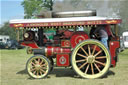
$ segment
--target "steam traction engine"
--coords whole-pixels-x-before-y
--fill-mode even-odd
[[[93,16],[85,17],[84,15],[71,17],[62,15],[68,13],[68,16],[72,14],[68,12],[63,13],[60,13],[59,17],[55,18],[35,19],[12,20],[10,22],[10,26],[16,28],[16,29],[18,33],[20,29],[24,32],[23,34],[24,40],[20,41],[21,45],[31,47],[34,55],[28,61],[26,65],[27,70],[29,75],[33,78],[43,78],[47,76],[49,72],[53,69],[54,63],[53,58],[56,58],[56,65],[60,67],[67,67],[71,66],[78,75],[84,78],[98,78],[104,76],[108,71],[110,67],[114,67],[116,66],[117,58],[117,49],[119,48],[119,44],[118,29],[117,31],[118,25],[121,21],[121,19],[116,18],[110,18]],[[101,25],[102,25],[106,28],[112,30],[114,36],[113,38],[111,33],[109,36],[108,44],[109,48],[108,49],[103,45],[97,37],[91,37],[95,35],[93,35],[90,30],[94,28],[95,27],[96,28]],[[44,34],[45,30],[53,30],[56,32],[53,36],[52,40],[48,39],[48,37],[45,33]],[[85,32],[86,29],[89,29],[88,33]],[[83,30],[79,30],[79,28],[83,28]],[[77,12],[73,12],[76,13],[77,15]]]

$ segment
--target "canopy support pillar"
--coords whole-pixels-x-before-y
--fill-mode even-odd
[[[38,36],[39,42],[39,46],[43,46],[43,41],[44,37],[43,33],[43,29],[38,29]]]

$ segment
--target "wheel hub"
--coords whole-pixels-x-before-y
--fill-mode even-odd
[[[40,70],[41,66],[38,64],[36,64],[35,67],[36,70]]]
[[[95,59],[96,58],[92,55],[90,55],[89,57],[88,55],[87,62],[90,63],[94,63]]]

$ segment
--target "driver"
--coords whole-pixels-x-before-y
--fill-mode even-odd
[[[108,42],[107,44],[108,39],[108,35],[104,25],[101,25],[97,27],[93,32],[93,35],[94,33],[96,37],[100,37],[100,41],[108,48]]]

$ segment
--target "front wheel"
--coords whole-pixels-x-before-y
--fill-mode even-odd
[[[107,73],[111,63],[111,58],[108,50],[101,42],[96,40],[90,39],[91,40],[86,40],[78,44],[74,49],[72,53],[72,54],[71,58],[72,57],[71,61],[73,68],[77,74],[84,78],[98,78],[103,76]]]
[[[36,56],[32,56],[28,61],[26,65],[27,71],[30,76],[30,77],[35,78],[39,78],[37,79],[44,78],[48,75],[48,74],[50,70],[50,63],[48,59],[49,58],[44,57],[46,56],[40,55],[34,55]]]

